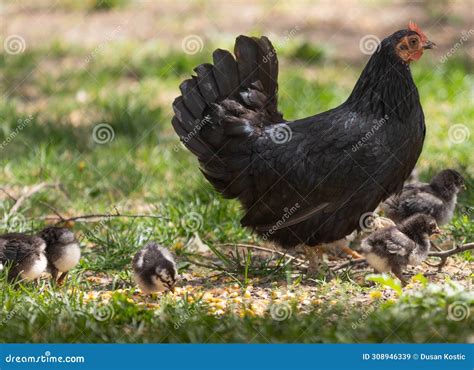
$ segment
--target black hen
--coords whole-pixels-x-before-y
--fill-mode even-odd
[[[402,188],[404,180],[409,176],[421,152],[425,135],[424,117],[417,90],[410,71],[409,62],[419,59],[424,50],[432,45],[416,26],[410,25],[409,29],[401,30],[383,40],[363,71],[348,99],[338,107],[310,117],[293,121],[284,120],[277,106],[278,59],[269,38],[237,37],[235,47],[235,60],[230,52],[218,48],[213,54],[213,64],[203,64],[195,68],[196,75],[180,84],[181,95],[174,102],[173,126],[183,143],[198,158],[203,175],[225,198],[238,198],[246,211],[240,223],[255,230],[266,239],[275,241],[284,247],[292,247],[302,243],[311,246],[340,239],[359,227],[359,218],[365,212],[374,210],[381,201]]]
[[[381,208],[384,210],[386,216],[396,222],[400,222],[404,219],[416,213],[421,213],[433,216],[439,225],[447,224],[452,219],[457,199],[458,192],[465,187],[465,183],[461,174],[454,170],[450,169],[446,169],[434,176],[429,184],[416,182],[405,185],[401,193],[392,196],[383,203]]]

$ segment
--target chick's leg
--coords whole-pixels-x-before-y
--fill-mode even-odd
[[[322,258],[322,250],[317,246],[310,247],[305,245],[304,247],[304,251],[306,258],[308,261],[308,265],[307,275],[311,277],[314,277],[318,275],[320,271],[321,267]]]
[[[400,266],[396,266],[392,267],[392,272],[401,282],[403,287],[407,285],[407,282],[404,277],[401,269]]]
[[[58,277],[59,270],[54,267],[55,266],[51,266],[49,267],[50,271],[49,271],[51,275],[54,282],[56,282]]]
[[[68,271],[65,272],[64,271],[57,281],[58,285],[62,285],[68,273]]]

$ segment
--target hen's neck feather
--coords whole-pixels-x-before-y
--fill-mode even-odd
[[[364,69],[351,94],[345,104],[350,106],[352,111],[370,112],[375,115],[382,117],[386,115],[390,117],[395,115],[402,120],[419,104],[419,95],[411,74],[410,67],[399,58],[393,51],[392,45],[383,45],[380,50],[374,53]]]

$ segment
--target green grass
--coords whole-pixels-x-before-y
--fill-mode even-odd
[[[212,247],[222,243],[262,243],[239,225],[240,214],[238,202],[221,199],[202,178],[194,158],[179,143],[171,127],[171,100],[177,95],[180,81],[187,78],[196,64],[210,59],[210,49],[191,56],[156,43],[146,44],[121,43],[108,45],[98,53],[53,41],[50,48],[28,50],[19,55],[0,54],[0,118],[0,143],[7,139],[24,119],[29,123],[0,151],[1,187],[18,194],[22,187],[44,182],[60,182],[62,191],[51,189],[35,194],[24,203],[14,221],[6,217],[14,202],[5,196],[0,204],[2,228],[18,231],[37,229],[44,224],[41,217],[54,215],[51,206],[65,216],[93,213],[111,213],[116,208],[123,213],[150,213],[161,215],[162,219],[117,219],[88,223],[77,222],[74,226],[84,245],[82,262],[71,274],[71,279],[63,289],[53,289],[45,279],[39,285],[27,284],[14,287],[1,280],[0,342],[367,342],[462,342],[468,340],[473,320],[454,321],[447,317],[447,309],[456,301],[471,306],[473,298],[461,289],[420,284],[397,299],[384,297],[377,306],[354,298],[369,295],[375,288],[357,286],[350,276],[337,284],[318,281],[317,296],[334,296],[336,304],[325,302],[301,313],[297,301],[289,303],[293,313],[287,320],[275,321],[267,313],[262,316],[226,314],[222,317],[211,315],[207,301],[161,296],[151,298],[152,308],[135,300],[130,272],[131,256],[150,238],[172,247],[180,260],[180,272],[185,274],[193,271],[185,257],[197,255],[183,246],[195,234]],[[461,170],[470,185],[469,190],[461,195],[456,216],[446,229],[449,237],[458,242],[472,241],[474,233],[472,218],[474,167],[472,163],[472,138],[456,145],[448,136],[449,126],[463,123],[472,133],[474,129],[474,108],[471,101],[473,79],[469,65],[459,58],[440,65],[426,58],[414,66],[414,76],[419,88],[428,127],[426,145],[418,163],[423,181],[441,169],[451,167]],[[281,108],[287,118],[301,117],[334,107],[347,97],[361,70],[361,65],[348,66],[326,58],[322,50],[304,45],[281,50],[280,92]],[[228,263],[225,275],[242,286],[240,294],[251,284],[256,285],[276,268],[270,261],[248,254]],[[298,290],[301,279],[288,264],[274,274],[276,286]],[[94,126],[108,124],[113,128],[113,140],[100,144],[93,138]],[[100,299],[84,300],[84,295],[91,291],[110,292],[108,304],[102,304]],[[96,283],[88,278],[96,275],[108,278],[106,283]],[[310,66],[303,65],[308,55],[317,56]],[[459,261],[472,261],[471,253],[466,253]],[[212,288],[212,281],[204,281],[205,288]]]

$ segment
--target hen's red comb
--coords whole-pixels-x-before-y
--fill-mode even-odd
[[[417,33],[420,37],[422,42],[426,42],[428,39],[426,35],[421,30],[413,21],[410,21],[408,27],[408,29]]]

